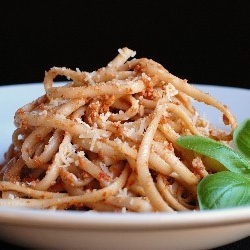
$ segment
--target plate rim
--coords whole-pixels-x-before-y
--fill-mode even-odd
[[[36,226],[50,228],[57,228],[81,230],[87,229],[90,230],[131,230],[171,230],[176,229],[207,228],[221,226],[250,224],[250,207],[243,207],[223,209],[198,211],[177,212],[171,213],[166,212],[160,213],[118,213],[104,212],[100,213],[96,212],[70,211],[60,211],[24,208],[0,207],[0,221],[1,225],[15,225]]]

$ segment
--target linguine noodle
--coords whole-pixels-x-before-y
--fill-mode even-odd
[[[177,211],[199,209],[197,200],[196,187],[200,180],[210,173],[209,164],[193,152],[178,147],[176,141],[180,136],[192,134],[209,137],[227,144],[232,141],[232,132],[236,126],[236,121],[228,108],[209,95],[168,72],[162,65],[145,58],[129,60],[136,53],[128,48],[118,49],[119,54],[106,66],[93,72],[83,72],[78,69],[75,71],[65,68],[54,67],[45,73],[44,82],[45,94],[32,102],[17,110],[15,114],[15,124],[17,128],[13,133],[12,144],[5,156],[5,162],[0,169],[0,206],[7,206],[49,209],[60,209],[133,212]],[[218,109],[223,115],[224,124],[231,126],[231,132],[221,131],[202,118],[193,105],[193,99]],[[54,83],[56,76],[65,76],[68,80],[63,86]]]

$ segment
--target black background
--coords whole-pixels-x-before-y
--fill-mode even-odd
[[[1,20],[1,50],[0,67],[1,71],[0,84],[7,84],[31,82],[39,82],[43,80],[44,72],[53,66],[65,66],[73,69],[77,67],[82,70],[91,71],[106,65],[117,53],[117,49],[126,46],[137,51],[136,57],[149,57],[162,64],[172,73],[193,83],[224,85],[249,88],[250,84],[250,11],[246,4],[242,1],[196,1],[135,1],[112,1],[108,0],[102,1],[16,1],[8,0],[0,2]]]
[[[165,66],[170,72],[193,83],[210,84],[250,88],[250,11],[246,1],[196,1],[165,1],[161,0],[143,1],[138,0],[130,1],[93,0],[73,1],[37,1],[20,1],[6,0],[0,2],[0,85],[37,82],[43,81],[44,71],[54,66],[64,66],[74,69],[78,66],[81,70],[92,71],[106,65],[117,53],[118,48],[126,46],[137,51],[136,57],[146,57],[151,58]],[[249,249],[249,237],[244,240],[219,249]],[[15,247],[0,242],[0,249],[16,249]]]

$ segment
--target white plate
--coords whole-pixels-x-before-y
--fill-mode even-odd
[[[170,213],[140,214],[130,213],[120,214],[85,212],[37,210],[0,207],[0,239],[30,248],[75,249],[153,249],[205,249],[217,247],[250,236],[250,208],[240,208],[210,211]],[[26,84],[0,87],[0,162],[11,140],[11,135],[14,129],[13,122],[13,116],[16,109],[44,93],[43,86],[39,84]],[[223,103],[228,105],[236,116],[239,122],[250,116],[250,90],[227,87],[196,85],[201,89],[212,94]],[[201,112],[205,112],[207,117],[220,126],[221,115],[212,109],[207,109],[202,105],[198,105]]]

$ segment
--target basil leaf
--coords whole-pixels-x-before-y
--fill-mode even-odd
[[[206,170],[209,171],[216,172],[223,171],[227,171],[228,169],[226,167],[216,160],[211,158],[212,157],[202,156],[201,155],[201,159],[205,166],[206,166]]]
[[[210,138],[199,136],[190,135],[188,136],[183,136],[177,139],[177,144],[183,147],[194,151],[212,158],[216,160],[222,164],[229,170],[236,173],[250,173],[250,167],[247,161],[240,155],[232,149],[225,145]]]
[[[245,121],[238,126],[234,132],[233,137],[233,139],[234,143],[239,150],[246,158],[250,160],[250,119],[246,119]]]
[[[250,206],[250,179],[245,176],[247,175],[239,174],[227,171],[223,171],[213,174],[209,175],[199,182],[197,190],[198,198],[200,209],[212,209],[227,208],[239,206]]]

